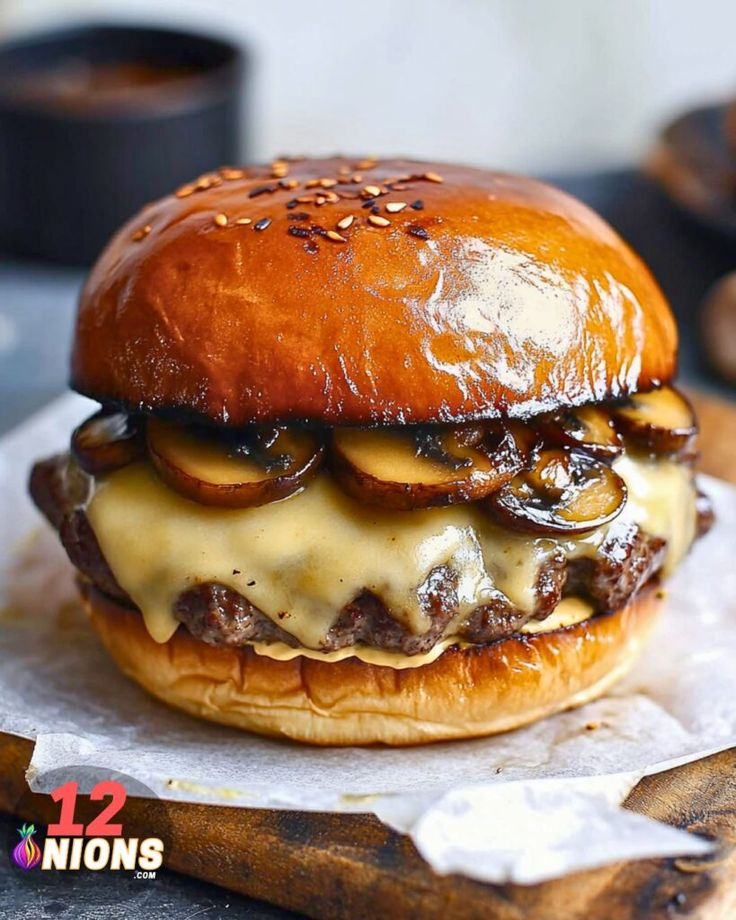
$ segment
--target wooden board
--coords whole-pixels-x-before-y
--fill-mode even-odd
[[[166,866],[317,918],[482,918],[490,920],[667,920],[680,917],[720,920],[736,917],[736,749],[641,781],[626,802],[635,811],[718,839],[718,851],[706,860],[666,859],[622,863],[531,887],[486,885],[456,876],[437,877],[420,858],[410,841],[387,828],[372,816],[310,814],[133,800],[128,806],[125,833],[148,836],[165,826],[170,841]],[[702,431],[702,470],[736,483],[736,406],[694,394]],[[46,824],[57,811],[46,795],[27,795],[24,774],[32,753],[31,742],[0,734],[0,810],[14,810],[23,794],[19,817]]]

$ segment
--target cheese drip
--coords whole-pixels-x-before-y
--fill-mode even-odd
[[[401,652],[364,646],[348,646],[335,650],[323,652],[305,648],[296,648],[280,642],[267,643],[255,642],[250,645],[256,653],[262,656],[281,661],[288,661],[300,656],[327,662],[336,662],[352,657],[356,657],[366,663],[402,670],[423,666],[437,660],[451,645],[463,648],[471,647],[472,643],[457,640],[457,637],[450,636],[440,639],[427,653],[408,655]],[[563,599],[554,611],[543,621],[531,620],[521,628],[520,633],[527,635],[551,632],[555,630],[574,625],[589,619],[593,613],[592,606],[579,598],[568,597]]]
[[[319,650],[341,609],[366,588],[381,598],[396,619],[417,635],[431,625],[420,601],[421,589],[433,569],[448,563],[457,573],[458,612],[446,633],[448,640],[469,612],[501,593],[527,613],[534,609],[536,573],[550,556],[561,549],[567,557],[594,556],[608,533],[636,522],[648,533],[668,540],[667,572],[673,568],[690,545],[695,529],[694,489],[690,470],[672,461],[648,462],[624,456],[615,466],[629,487],[629,500],[619,517],[607,527],[578,538],[555,539],[513,533],[498,527],[474,504],[410,512],[388,511],[363,505],[345,495],[324,472],[305,489],[288,499],[256,508],[226,510],[193,503],[164,485],[148,462],[133,464],[99,479],[86,511],[106,560],[119,583],[142,612],[148,631],[157,642],[167,642],[179,625],[172,610],[179,594],[199,584],[212,582],[230,586],[309,649]]]

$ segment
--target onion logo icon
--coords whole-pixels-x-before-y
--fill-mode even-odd
[[[36,831],[35,826],[25,824],[18,830],[21,840],[15,847],[12,852],[13,859],[17,866],[25,871],[32,869],[41,861],[42,853],[33,836]]]

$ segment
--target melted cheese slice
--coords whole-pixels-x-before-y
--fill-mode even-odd
[[[141,610],[151,637],[165,643],[180,625],[173,614],[173,603],[182,592],[201,583],[214,582],[232,587],[319,657],[331,660],[320,648],[339,611],[365,588],[377,594],[391,610],[393,616],[418,635],[431,624],[420,600],[421,590],[433,568],[449,563],[458,574],[458,612],[437,655],[453,640],[453,626],[460,623],[470,610],[501,594],[525,611],[533,610],[536,573],[550,555],[561,550],[570,558],[595,555],[604,539],[614,528],[640,524],[648,533],[668,539],[667,571],[675,566],[693,539],[695,524],[694,487],[689,469],[673,462],[648,462],[625,457],[616,464],[629,489],[629,500],[614,523],[579,538],[556,539],[515,534],[498,527],[474,504],[411,512],[388,511],[364,506],[345,495],[324,472],[298,495],[258,508],[228,510],[198,505],[165,486],[148,463],[133,464],[99,479],[88,506],[88,516],[102,551],[120,585]],[[552,620],[537,624],[550,629]]]

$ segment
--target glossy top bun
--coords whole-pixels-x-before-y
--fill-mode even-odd
[[[569,195],[531,179],[460,166],[406,160],[302,159],[212,174],[147,207],[115,235],[94,268],[81,298],[72,368],[72,386],[90,397],[152,411],[168,411],[232,425],[254,421],[291,420],[336,424],[449,421],[504,415],[518,416],[617,397],[667,381],[675,371],[676,329],[664,297],[641,261],[604,221]]]

